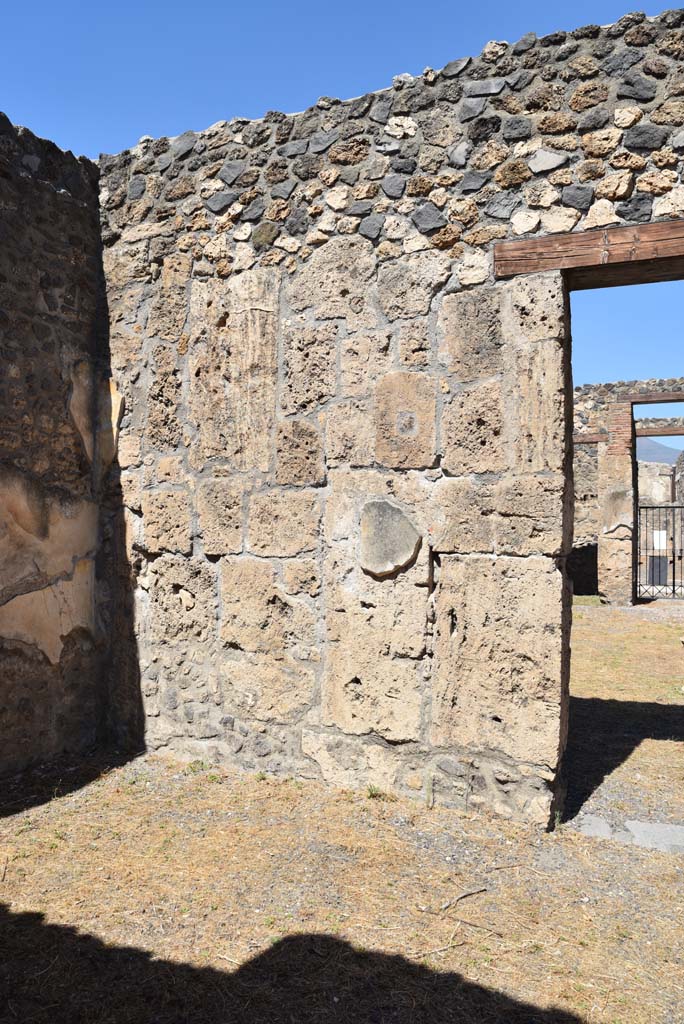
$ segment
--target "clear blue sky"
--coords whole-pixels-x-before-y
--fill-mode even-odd
[[[250,0],[194,0],[115,0],[109,4],[96,0],[8,0],[2,6],[3,55],[0,64],[0,108],[13,120],[69,149],[95,158],[100,152],[117,152],[134,144],[141,135],[173,135],[237,116],[258,117],[271,108],[291,113],[308,107],[322,95],[347,98],[390,85],[392,76],[402,72],[421,73],[426,66],[438,68],[456,57],[478,54],[491,38],[514,41],[529,30],[541,34],[591,23],[609,24],[632,8],[626,0],[581,0],[563,5],[535,0],[480,0],[476,4],[449,0],[379,2],[375,0]],[[645,11],[656,15],[668,5],[648,4]]]
[[[135,143],[141,135],[173,135],[236,116],[258,117],[271,108],[290,112],[304,109],[323,95],[347,98],[390,85],[393,75],[406,71],[417,74],[427,66],[438,67],[460,56],[477,54],[490,38],[515,40],[530,30],[540,35],[593,22],[607,25],[631,9],[627,0],[581,0],[563,6],[537,0],[481,0],[477,3],[436,0],[421,5],[400,0],[389,3],[360,0],[325,3],[320,0],[254,0],[250,3],[164,0],[118,0],[110,4],[81,0],[4,3],[2,17],[4,47],[0,70],[0,108],[13,120],[73,151],[95,157],[101,152],[117,152]],[[681,317],[684,283],[578,293],[573,296],[574,371],[576,383],[653,376],[683,376]],[[647,4],[646,13],[656,14],[666,6]]]

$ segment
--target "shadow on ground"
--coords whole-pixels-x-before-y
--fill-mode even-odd
[[[606,778],[626,760],[644,739],[684,741],[684,705],[571,697],[568,745],[564,762],[567,784],[564,820],[568,821],[577,815],[585,803]]]
[[[12,777],[3,777],[0,781],[0,819],[40,805],[83,788],[114,769],[130,762],[136,754],[129,752],[110,751],[103,753],[92,752],[76,759],[72,756],[54,760],[46,764],[30,768]]]
[[[583,1024],[580,1018],[559,1010],[543,1010],[472,983],[454,973],[437,973],[397,956],[360,951],[332,936],[304,934],[288,936],[231,973],[155,959],[142,949],[109,947],[92,936],[80,934],[71,928],[45,924],[41,914],[13,914],[0,903],[0,1008],[2,1024],[23,1021],[69,1024],[285,1024],[489,1024]]]

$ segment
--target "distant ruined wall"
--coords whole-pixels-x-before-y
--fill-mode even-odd
[[[640,505],[658,505],[671,504],[674,499],[674,467],[665,463],[644,462],[638,461],[638,493]]]
[[[675,499],[677,503],[684,504],[684,452],[678,458],[675,468]]]
[[[575,519],[573,544],[576,548],[597,543],[601,529],[601,515],[599,501],[598,461],[601,445],[607,443],[610,414],[615,402],[629,395],[640,394],[649,395],[681,392],[684,397],[684,377],[641,381],[622,381],[578,386],[574,391],[574,432],[575,436],[574,455]],[[680,432],[684,423],[680,417],[654,418],[641,418],[638,405],[633,409],[637,424],[646,428],[656,425],[663,430],[670,425],[674,432]],[[639,464],[639,499],[649,504],[654,498],[653,482],[649,477],[648,464]],[[582,434],[606,434],[606,442],[581,443]],[[663,494],[662,489],[657,489],[657,495]]]
[[[95,365],[102,332],[98,330],[98,289],[101,285],[96,168],[21,129],[16,129],[0,114],[0,430],[0,677],[2,681],[0,771],[15,770],[62,752],[80,749],[94,743],[99,702],[95,617],[95,563],[99,516],[93,468],[98,446],[93,425]]]

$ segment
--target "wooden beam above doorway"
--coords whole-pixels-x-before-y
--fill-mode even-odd
[[[569,287],[574,290],[684,278],[684,218],[641,225],[604,228],[582,232],[570,232],[497,243],[494,248],[494,271],[497,279],[523,274],[559,270],[566,271]]]

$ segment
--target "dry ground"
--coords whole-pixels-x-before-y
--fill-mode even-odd
[[[615,824],[631,818],[684,825],[684,603],[661,601],[622,610],[583,604],[581,598],[574,607],[572,638],[571,720],[569,743],[569,790],[566,816],[571,817],[579,810],[602,815]]]
[[[231,775],[203,765],[182,766],[147,757],[86,780],[76,772],[36,776],[4,791],[7,815],[0,823],[0,897],[5,905],[0,932],[0,1021],[112,1024],[421,1024],[554,1023],[671,1024],[684,1021],[684,858],[584,837],[565,825],[549,835],[506,823],[366,795],[326,791],[320,784]],[[682,703],[676,659],[662,661],[661,638],[684,634],[684,628],[593,608],[577,617],[574,639],[575,692],[583,698]],[[638,769],[654,780],[646,790],[680,789],[667,805],[674,814],[681,798],[682,756],[668,740],[642,740],[612,774]],[[635,657],[636,645],[649,645],[649,658]]]

